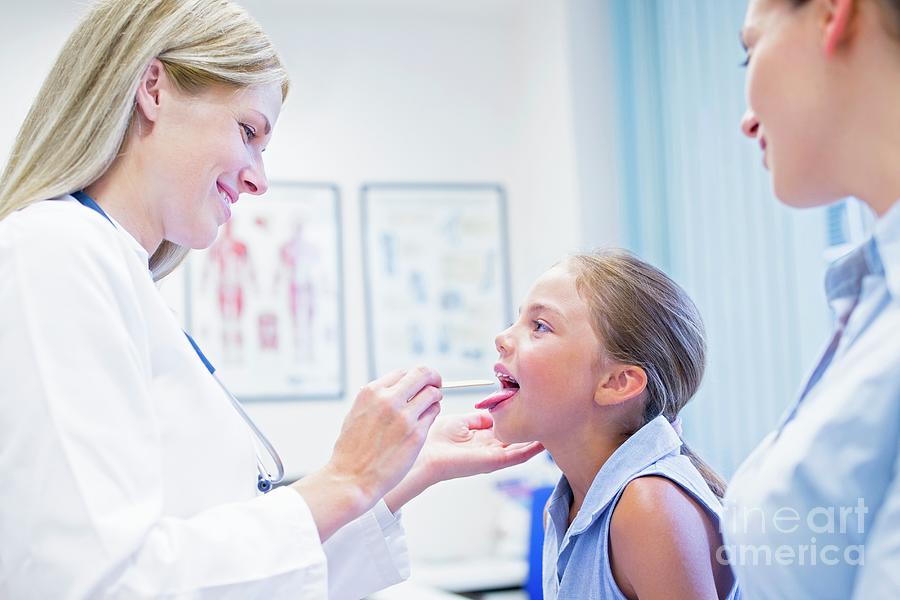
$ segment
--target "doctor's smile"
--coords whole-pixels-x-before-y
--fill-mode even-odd
[[[222,204],[225,213],[225,217],[222,222],[227,221],[231,216],[231,210],[230,205],[236,203],[238,199],[237,193],[233,191],[233,189],[226,186],[220,182],[217,182],[218,197]]]

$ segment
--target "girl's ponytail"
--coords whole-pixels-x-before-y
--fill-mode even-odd
[[[694,466],[698,471],[706,482],[710,489],[720,500],[724,497],[726,489],[726,482],[704,461],[696,454],[690,448],[687,444],[683,443],[681,449],[681,454],[689,458]]]
[[[568,257],[567,264],[575,276],[578,291],[589,307],[593,328],[609,357],[621,363],[640,366],[647,376],[646,397],[642,425],[662,415],[672,422],[698,389],[704,372],[706,347],[704,327],[698,310],[685,291],[663,272],[623,250],[607,249],[588,254],[579,254]],[[725,494],[725,482],[685,444],[681,453],[689,458],[705,480],[713,493],[720,498]]]

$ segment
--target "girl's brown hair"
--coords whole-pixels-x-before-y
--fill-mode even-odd
[[[568,257],[566,264],[574,274],[578,292],[588,305],[592,318],[592,326],[608,356],[617,362],[639,366],[647,375],[646,398],[642,426],[662,414],[671,423],[698,389],[704,373],[706,349],[704,326],[698,310],[684,290],[660,270],[621,249],[605,249],[588,254],[578,254]],[[684,444],[680,452],[691,460],[715,495],[721,499],[724,495],[726,484],[716,472]]]

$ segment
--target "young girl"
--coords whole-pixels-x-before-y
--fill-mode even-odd
[[[681,441],[678,413],[698,389],[704,370],[705,346],[703,324],[695,306],[682,289],[659,270],[620,250],[607,250],[592,254],[571,256],[542,275],[530,290],[517,322],[495,338],[500,360],[494,369],[503,389],[476,405],[491,410],[496,436],[507,442],[540,440],[564,473],[547,506],[543,560],[544,597],[577,599],[648,598],[682,599],[739,597],[718,533],[724,482]]]

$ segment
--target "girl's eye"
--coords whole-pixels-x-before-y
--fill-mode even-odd
[[[743,60],[740,64],[741,67],[747,67],[749,64],[750,60],[750,56],[751,55],[747,54],[744,61]]]
[[[551,331],[547,324],[542,321],[538,320],[531,321],[534,325],[533,332],[544,333]]]
[[[255,130],[250,126],[244,123],[240,123],[243,133],[246,138],[248,142],[253,140],[256,136]]]

